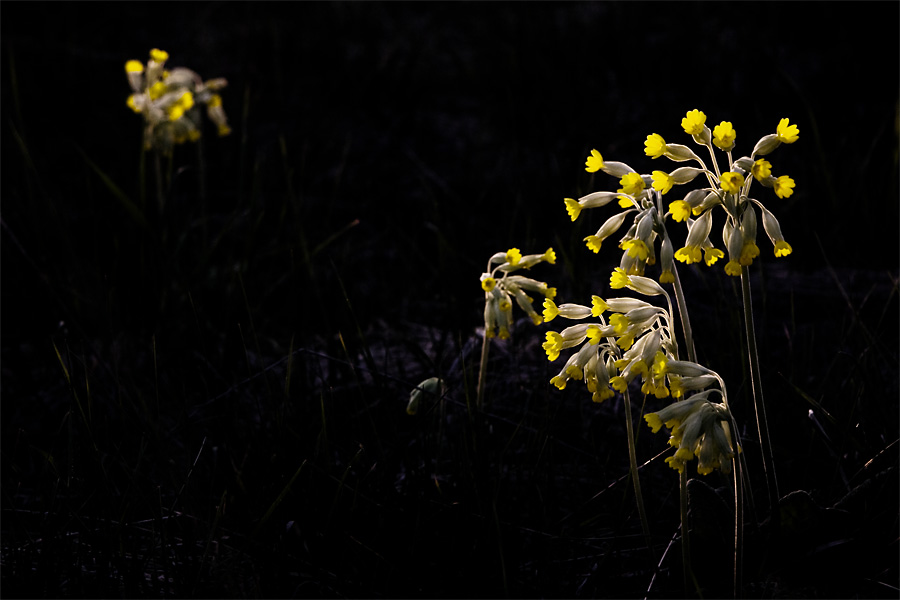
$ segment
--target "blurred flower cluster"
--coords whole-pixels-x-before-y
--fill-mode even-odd
[[[550,381],[562,391],[570,380],[584,381],[594,401],[599,403],[620,393],[626,393],[630,384],[640,376],[642,393],[661,398],[672,397],[676,402],[658,413],[646,415],[649,424],[658,432],[661,422],[673,429],[670,444],[679,449],[667,462],[674,468],[683,471],[685,462],[697,455],[700,459],[697,471],[704,475],[716,467],[728,473],[733,454],[728,423],[730,419],[722,380],[714,371],[694,362],[680,360],[672,326],[671,302],[665,290],[655,280],[637,275],[629,275],[620,267],[612,273],[610,284],[613,289],[627,288],[646,296],[664,296],[670,305],[668,310],[639,299],[625,297],[604,299],[595,295],[590,306],[569,303],[558,305],[549,297],[545,299],[543,317],[548,322],[557,317],[579,321],[592,317],[596,321],[577,323],[558,332],[548,331],[543,347],[550,361],[556,361],[564,349],[579,347]],[[719,394],[723,402],[713,403],[708,399],[713,392]]]
[[[776,258],[792,253],[792,247],[785,240],[775,215],[759,201],[749,196],[752,182],[756,179],[763,187],[772,188],[778,198],[789,198],[793,192],[796,182],[787,175],[773,176],[771,163],[763,158],[783,143],[790,144],[798,140],[799,130],[785,118],[780,121],[775,132],[760,139],[749,156],[731,159],[737,135],[731,123],[724,121],[711,130],[706,124],[706,115],[698,110],[690,110],[682,121],[683,130],[693,137],[694,142],[708,149],[711,159],[709,166],[686,145],[667,143],[660,134],[650,134],[645,141],[645,154],[654,159],[664,156],[675,162],[695,161],[699,166],[683,166],[670,172],[656,170],[649,174],[640,174],[623,162],[605,161],[598,150],[592,150],[586,161],[586,170],[591,173],[601,171],[620,179],[617,192],[594,192],[578,199],[566,198],[565,203],[569,215],[574,222],[584,209],[602,207],[615,199],[624,210],[607,219],[596,233],[585,238],[588,248],[597,253],[606,238],[618,231],[629,215],[633,214],[633,223],[618,245],[624,252],[619,266],[629,275],[644,275],[645,266],[657,263],[656,240],[660,239],[661,283],[674,283],[674,259],[689,264],[702,262],[710,266],[726,254],[709,239],[712,226],[712,209],[720,205],[727,214],[722,237],[728,256],[725,271],[730,275],[741,275],[741,266],[748,266],[760,254],[756,241],[759,210],[763,227],[773,245]],[[687,222],[688,233],[685,245],[676,251],[666,231],[664,220],[669,214],[676,222]],[[662,197],[672,191],[675,186],[689,183],[702,175],[709,186],[693,190],[668,204],[668,211],[664,212]],[[714,147],[727,155],[727,170],[720,170]]]
[[[125,65],[126,74],[133,93],[127,98],[127,105],[136,113],[143,115],[145,123],[144,140],[145,148],[157,150],[165,154],[170,153],[174,145],[196,141],[201,135],[201,120],[199,106],[205,105],[207,115],[216,126],[221,137],[231,132],[222,105],[222,97],[217,93],[227,85],[227,81],[222,78],[205,81],[195,72],[186,68],[165,69],[168,53],[154,48],[146,65],[137,60],[128,60]]]
[[[489,339],[498,335],[502,339],[509,338],[512,321],[512,297],[536,325],[542,323],[542,318],[533,307],[533,298],[525,292],[540,293],[546,298],[554,298],[557,288],[548,287],[546,283],[519,275],[509,275],[522,269],[528,269],[541,262],[555,264],[556,255],[551,247],[543,254],[522,255],[518,248],[512,248],[505,252],[497,252],[489,260],[486,272],[481,275],[481,286],[485,294],[485,338]]]

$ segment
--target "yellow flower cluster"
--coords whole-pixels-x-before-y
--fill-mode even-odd
[[[136,113],[143,115],[145,123],[144,144],[147,149],[154,148],[164,153],[169,153],[174,145],[200,139],[200,117],[197,108],[198,104],[205,104],[207,115],[217,127],[220,136],[227,135],[230,131],[218,91],[227,86],[227,80],[220,78],[203,82],[198,73],[186,68],[165,69],[165,63],[169,57],[165,51],[153,49],[146,65],[137,60],[128,60],[125,65],[126,76],[133,93],[128,98],[125,104]]]
[[[712,160],[711,168],[687,146],[669,143],[659,133],[651,133],[645,140],[645,154],[653,159],[665,157],[677,162],[695,161],[699,166],[678,168],[671,172],[656,170],[649,175],[640,174],[625,163],[606,161],[598,150],[592,150],[586,162],[586,170],[592,173],[602,171],[620,180],[617,192],[595,192],[578,199],[568,198],[564,200],[568,214],[574,222],[584,209],[602,207],[616,199],[623,210],[607,219],[597,232],[584,238],[587,247],[597,254],[606,239],[620,229],[630,215],[634,221],[618,245],[623,251],[620,267],[627,275],[643,275],[646,266],[661,262],[660,283],[674,283],[674,259],[689,264],[703,262],[710,266],[726,255],[708,238],[712,227],[710,211],[720,205],[726,213],[724,244],[729,258],[725,266],[726,274],[737,275],[759,255],[756,239],[757,210],[762,217],[763,227],[772,242],[776,258],[792,253],[792,247],[784,240],[777,220],[761,202],[748,196],[753,180],[773,189],[778,198],[790,198],[796,183],[788,175],[772,176],[772,163],[762,158],[780,145],[794,143],[799,138],[799,129],[785,118],[780,120],[774,133],[761,138],[750,155],[733,160],[731,155],[737,136],[732,122],[722,121],[711,130],[706,124],[706,114],[697,109],[686,112],[681,128],[698,144],[707,148]],[[674,249],[666,231],[664,220],[669,214],[677,222],[685,222],[689,229],[687,242],[679,250]],[[689,191],[684,197],[671,201],[666,212],[661,199],[677,186],[689,183],[702,174],[709,186]],[[728,170],[720,170],[714,147],[727,154]],[[660,242],[659,258],[655,249],[657,238]]]
[[[486,272],[482,274],[480,281],[485,295],[484,317],[485,321],[485,338],[492,338],[496,336],[506,340],[509,336],[512,323],[512,300],[514,299],[520,307],[532,320],[536,326],[544,320],[533,307],[533,298],[525,292],[538,293],[549,299],[556,296],[556,288],[550,287],[545,283],[523,276],[509,274],[524,269],[528,269],[541,262],[555,264],[556,255],[552,247],[542,254],[522,255],[519,249],[513,247],[507,251],[494,254],[489,260]]]

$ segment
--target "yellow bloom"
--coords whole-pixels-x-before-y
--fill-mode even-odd
[[[755,161],[751,169],[751,172],[754,178],[761,180],[768,178],[771,174],[771,164],[763,158]]]
[[[739,261],[741,265],[748,266],[752,264],[754,258],[758,256],[760,252],[756,244],[752,242],[748,242],[743,245]]]
[[[647,136],[645,143],[645,154],[655,159],[658,158],[666,153],[666,143],[664,139],[661,135],[654,133]]]
[[[570,217],[573,222],[577,219],[581,212],[582,208],[579,202],[572,198],[565,198],[564,200],[567,211]]]
[[[592,305],[591,316],[598,317],[609,308],[606,302],[600,297],[596,295],[592,295]]]
[[[133,94],[128,97],[126,102],[127,106],[132,109],[136,113],[141,113],[141,108],[138,107],[135,100],[135,95]]]
[[[126,62],[125,69],[127,73],[142,73],[144,69],[144,65],[140,61],[134,60],[130,60]]]
[[[792,253],[792,248],[789,243],[783,240],[775,242],[774,251],[776,257],[786,256]]]
[[[790,197],[793,193],[793,189],[795,186],[795,181],[786,175],[782,175],[775,180],[774,185],[775,194],[780,198],[785,198]]]
[[[591,150],[591,155],[587,157],[586,166],[586,171],[592,173],[597,171],[603,168],[604,164],[602,156],[596,149]]]
[[[518,264],[522,257],[520,250],[516,248],[512,248],[507,251],[506,255],[506,259],[509,264],[514,266]]]
[[[161,63],[166,61],[169,57],[168,53],[164,51],[155,48],[150,51],[150,55],[151,59],[157,62]]]
[[[486,292],[491,292],[496,285],[496,279],[490,276],[483,277],[481,283],[482,289]]]
[[[720,258],[724,258],[724,252],[720,250],[713,247],[703,247],[704,255],[704,261],[707,266],[711,266]]]
[[[778,140],[784,143],[791,144],[798,140],[799,132],[797,125],[790,125],[788,117],[780,120],[776,130]]]
[[[742,271],[741,266],[738,262],[734,260],[730,260],[725,266],[725,270],[726,274],[733,276],[740,276]]]
[[[623,243],[622,248],[627,251],[628,255],[634,258],[646,261],[649,255],[649,250],[645,242],[639,239],[632,239]]]
[[[623,187],[616,191],[618,192],[634,196],[640,193],[645,188],[645,184],[641,176],[636,173],[628,173],[620,179],[620,185]]]
[[[693,135],[699,135],[703,130],[705,124],[706,116],[703,112],[695,109],[687,112],[686,117],[682,119],[682,126],[686,133]]]
[[[550,264],[555,264],[556,258],[555,252],[551,247],[544,253],[543,258],[544,261]]]
[[[555,318],[559,314],[559,310],[555,302],[549,298],[545,298],[543,305],[544,306],[543,317],[546,322],[548,322]]]
[[[689,203],[684,200],[676,200],[669,204],[669,210],[673,218],[677,222],[684,222],[691,214],[691,207]]]
[[[736,135],[731,122],[723,121],[713,129],[713,143],[719,148],[725,151],[729,151],[733,148]]]
[[[670,191],[674,183],[674,178],[667,173],[662,171],[653,171],[652,176],[653,182],[652,187],[663,195]]]
[[[701,261],[701,250],[699,246],[685,246],[678,250],[675,254],[676,259],[687,264],[693,264]]]
[[[550,383],[557,387],[560,390],[564,390],[567,383],[567,379],[558,375],[551,378]]]
[[[723,191],[731,193],[738,193],[740,190],[744,183],[744,178],[742,174],[734,172],[727,172],[722,174],[720,181],[720,185]]]
[[[602,243],[602,239],[595,235],[591,235],[583,239],[586,243],[587,247],[595,253],[598,253],[601,247]]]
[[[621,267],[618,267],[611,273],[610,286],[613,289],[620,289],[626,287],[630,282],[630,278]]]

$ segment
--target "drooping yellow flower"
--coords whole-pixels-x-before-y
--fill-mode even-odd
[[[740,276],[742,271],[741,266],[738,262],[734,260],[730,260],[725,267],[725,271],[727,275],[734,276]]]
[[[757,245],[753,241],[747,242],[743,245],[739,261],[741,265],[748,266],[752,264],[754,258],[755,258],[759,255],[760,251]]]
[[[691,264],[700,262],[702,257],[701,254],[701,248],[698,246],[685,246],[678,250],[675,254],[676,259],[687,264]]]
[[[584,238],[587,247],[595,253],[599,253],[599,251],[602,245],[603,239],[595,235],[591,235]]]
[[[720,258],[724,258],[724,253],[723,251],[710,246],[711,247],[703,247],[704,255],[704,261],[707,266],[711,266]]]
[[[620,184],[622,187],[616,192],[627,194],[633,196],[638,194],[645,188],[645,184],[640,174],[631,172],[624,175],[620,180]]]
[[[489,276],[483,276],[481,280],[481,285],[482,289],[486,292],[491,292],[496,285],[496,278]]]
[[[790,197],[793,193],[793,188],[795,187],[795,183],[793,179],[786,175],[777,177],[774,183],[774,188],[776,195],[780,198],[785,198]]]
[[[691,206],[686,200],[676,200],[669,204],[669,210],[673,218],[677,222],[684,222],[691,214]]]
[[[786,256],[792,253],[792,248],[790,244],[783,240],[775,241],[774,250],[775,256],[778,257]]]
[[[613,289],[620,289],[626,287],[630,282],[630,278],[621,267],[618,267],[611,273],[610,286]]]
[[[603,168],[604,164],[602,156],[599,151],[595,150],[591,150],[591,155],[587,157],[586,163],[586,171],[591,173],[596,172]]]
[[[550,264],[555,264],[556,260],[556,255],[555,251],[551,247],[544,253],[542,257],[544,261]]]
[[[649,256],[649,249],[646,243],[639,239],[633,239],[627,241],[622,244],[622,248],[627,251],[628,255],[634,258],[646,261]]]
[[[719,148],[724,151],[729,151],[733,148],[736,136],[736,133],[731,122],[723,121],[713,129],[713,143]]]
[[[654,133],[649,135],[645,141],[645,154],[654,159],[661,157],[667,152],[666,143],[663,137],[658,134]]]
[[[751,172],[754,178],[758,180],[763,180],[771,176],[771,164],[764,159],[757,159],[754,163],[751,169]]]
[[[784,143],[791,144],[798,140],[799,132],[797,125],[790,125],[788,117],[780,120],[776,130],[778,140]]]
[[[691,135],[698,135],[702,133],[706,119],[706,115],[701,111],[695,109],[687,112],[686,117],[682,119],[682,127],[684,128],[685,132]]]
[[[742,174],[734,172],[726,172],[721,175],[720,184],[723,191],[730,193],[738,193],[744,184],[744,177]]]
[[[664,171],[652,171],[652,178],[653,180],[652,187],[663,195],[672,189],[674,182],[674,178]]]

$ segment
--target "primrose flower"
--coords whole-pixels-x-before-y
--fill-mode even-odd
[[[675,183],[674,178],[664,171],[652,171],[652,176],[653,182],[652,187],[663,195],[670,191]]]
[[[602,156],[599,151],[595,150],[591,150],[591,154],[588,157],[586,163],[586,171],[591,173],[596,172],[600,170],[604,167],[604,162]]]
[[[795,187],[795,183],[793,179],[786,175],[782,175],[775,179],[774,186],[775,194],[780,198],[785,198],[790,197],[793,193],[793,188]]]
[[[738,193],[743,185],[744,183],[744,177],[742,174],[734,172],[727,172],[722,174],[720,181],[720,185],[722,190],[729,193]]]
[[[634,173],[626,173],[620,180],[621,187],[617,192],[634,196],[638,195],[641,191],[645,189],[645,183],[641,175]]]
[[[771,163],[770,163],[764,159],[757,159],[754,163],[751,169],[751,172],[754,178],[761,181],[771,176]]]
[[[736,136],[735,130],[730,122],[723,121],[713,129],[713,143],[719,148],[724,151],[729,151],[733,148]]]
[[[655,159],[665,155],[667,148],[666,142],[662,136],[654,133],[655,134],[649,134],[645,142],[645,154]]]
[[[698,473],[704,475],[717,468],[724,473],[730,473],[731,469],[730,461],[735,456],[731,440],[729,425],[730,413],[724,404],[714,404],[707,399],[709,393],[699,393],[689,399],[678,401],[655,413],[649,413],[644,417],[653,432],[657,432],[664,426],[671,430],[670,445],[677,448],[675,455],[665,460],[669,466],[683,473],[687,461],[698,458]]]
[[[220,136],[230,133],[220,97],[216,92],[228,85],[225,79],[202,80],[198,74],[186,68],[164,69],[169,56],[164,50],[152,49],[146,66],[138,60],[130,60],[125,63],[125,70],[128,82],[133,92],[126,100],[126,105],[134,112],[143,115],[145,124],[144,135],[144,144],[147,149],[153,148],[165,154],[170,153],[173,146],[188,141],[196,141],[200,136],[200,117],[196,105],[206,105],[209,118],[216,124]]]
[[[695,109],[687,112],[686,117],[682,119],[682,126],[685,132],[691,135],[696,136],[702,134],[705,127],[706,115],[701,111]]]
[[[790,125],[788,117],[780,120],[780,121],[776,129],[776,134],[779,141],[789,144],[793,143],[798,140],[799,132],[797,125]]]
[[[691,206],[686,200],[678,200],[670,203],[669,207],[669,211],[676,222],[684,222],[691,216]]]

